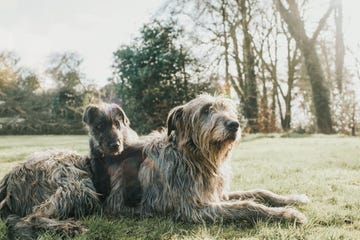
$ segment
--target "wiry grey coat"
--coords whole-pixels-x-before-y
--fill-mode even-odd
[[[301,223],[306,221],[306,217],[297,210],[291,208],[277,207],[295,203],[301,203],[309,200],[304,196],[280,196],[269,191],[263,190],[228,192],[230,169],[228,163],[231,151],[240,134],[239,125],[235,108],[231,101],[220,97],[214,97],[207,95],[203,95],[186,104],[175,108],[169,113],[167,130],[153,133],[144,140],[142,145],[144,160],[139,169],[139,179],[143,192],[141,205],[132,211],[144,216],[157,214],[173,216],[180,220],[191,222],[210,221],[239,221],[243,220],[254,222],[260,219],[287,220]],[[109,214],[121,215],[127,212],[117,197],[122,188],[117,185],[115,180],[110,196],[106,201],[105,208]],[[257,203],[253,200],[265,203],[271,207]]]
[[[67,219],[72,217],[77,218],[97,211],[101,209],[101,205],[91,179],[90,165],[87,157],[81,155],[75,152],[55,150],[35,153],[26,158],[25,162],[16,167],[3,178],[0,183],[0,213],[3,218],[10,216],[8,222],[10,238],[14,235],[23,239],[30,239],[35,238],[34,231],[68,229],[76,233],[83,231],[80,223],[73,221],[58,221],[54,219]],[[22,217],[26,217],[21,221],[18,219]]]

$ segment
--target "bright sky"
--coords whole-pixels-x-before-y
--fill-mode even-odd
[[[83,69],[87,77],[100,83],[105,83],[107,78],[111,76],[112,53],[121,45],[130,43],[131,39],[137,35],[141,26],[148,21],[161,6],[164,0],[40,0],[0,0],[0,50],[14,50],[21,58],[20,65],[28,67],[39,73],[45,68],[47,59],[50,54],[55,52],[76,51],[84,58]]]
[[[166,0],[34,0],[0,0],[0,50],[14,50],[21,58],[20,65],[28,67],[39,73],[45,68],[47,59],[50,54],[55,52],[76,51],[84,58],[83,70],[87,78],[103,85],[111,75],[112,54],[120,45],[129,43],[138,33],[141,26],[148,21]],[[353,46],[360,42],[360,16],[359,12],[360,6],[360,1],[350,0],[343,0],[344,6],[344,27],[346,43]],[[319,10],[319,16],[323,14],[327,7],[328,0],[317,0],[313,2]],[[319,20],[315,17],[314,21]]]

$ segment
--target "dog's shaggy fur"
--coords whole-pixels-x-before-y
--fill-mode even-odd
[[[47,151],[33,154],[26,159],[25,163],[18,166],[5,176],[0,185],[0,211],[3,218],[7,217],[8,235],[10,239],[35,239],[38,231],[49,230],[60,232],[67,232],[74,234],[84,231],[83,226],[78,222],[71,220],[64,220],[72,217],[77,218],[101,209],[101,205],[91,179],[89,160],[75,152],[63,151]]]
[[[96,212],[102,208],[101,202],[105,199],[109,192],[110,186],[107,162],[122,152],[132,138],[136,139],[137,135],[129,126],[129,121],[121,108],[114,104],[101,104],[99,105],[90,105],[85,111],[83,118],[89,129],[91,154],[90,158],[74,152],[64,151],[52,151],[36,153],[27,158],[25,162],[14,169],[4,177],[0,183],[0,216],[7,219],[9,238],[32,239],[36,238],[38,231],[51,230],[62,233],[75,234],[86,230],[79,222],[67,218],[75,218]],[[123,192],[125,198],[131,198],[132,192],[128,193]],[[125,181],[130,186],[132,181]]]
[[[167,122],[167,130],[160,132],[156,132],[147,137],[141,145],[144,161],[140,164],[139,179],[143,193],[141,203],[134,211],[144,216],[156,214],[173,216],[177,219],[190,222],[213,221],[242,221],[255,222],[259,220],[286,220],[302,223],[306,221],[306,217],[300,212],[292,208],[278,207],[290,204],[306,202],[307,198],[303,195],[297,196],[280,196],[269,191],[260,190],[237,192],[227,192],[229,181],[230,169],[228,165],[228,160],[234,144],[240,135],[240,130],[235,107],[231,101],[225,98],[202,95],[184,105],[174,108],[169,114]],[[123,187],[119,184],[114,184],[109,196],[105,202],[105,210],[110,214],[121,215],[127,212],[120,197]]]

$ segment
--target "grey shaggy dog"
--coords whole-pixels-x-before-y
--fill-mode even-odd
[[[228,162],[232,148],[241,135],[235,107],[232,101],[221,97],[215,97],[207,95],[202,95],[197,98],[181,106],[174,108],[170,113],[167,120],[167,130],[156,132],[146,137],[139,146],[142,150],[142,156],[143,160],[140,166],[138,176],[142,190],[141,204],[133,209],[133,213],[137,213],[142,216],[155,215],[170,215],[179,220],[190,222],[215,221],[240,221],[244,220],[253,223],[259,220],[284,220],[302,223],[306,222],[306,217],[300,212],[292,208],[282,207],[290,204],[303,203],[309,201],[305,195],[281,196],[266,190],[228,192],[230,171]],[[107,213],[115,215],[128,214],[128,209],[124,207],[121,197],[122,186],[116,179],[116,173],[112,178],[112,189],[109,196],[105,201],[105,209]]]
[[[0,181],[0,218],[7,218],[8,238],[31,239],[36,239],[38,231],[50,230],[71,235],[82,232],[87,229],[77,221],[68,218],[76,218],[97,212],[102,208],[102,202],[108,193],[108,172],[103,169],[105,160],[109,161],[120,154],[130,142],[130,138],[136,139],[137,135],[129,126],[129,121],[122,109],[114,104],[89,105],[84,114],[83,120],[88,126],[90,138],[90,158],[74,152],[57,150],[35,153],[28,157],[25,162],[16,167]]]

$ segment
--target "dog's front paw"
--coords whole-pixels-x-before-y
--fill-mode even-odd
[[[288,208],[283,212],[282,217],[289,221],[292,221],[298,224],[304,224],[308,221],[305,215],[299,211],[291,208]]]
[[[306,204],[312,201],[310,199],[307,195],[303,194],[299,194],[301,195],[293,195],[289,197],[292,199],[292,203],[295,204]]]
[[[64,223],[61,230],[66,233],[70,236],[74,237],[75,236],[84,233],[88,231],[88,228],[79,222],[77,221],[64,221]]]

